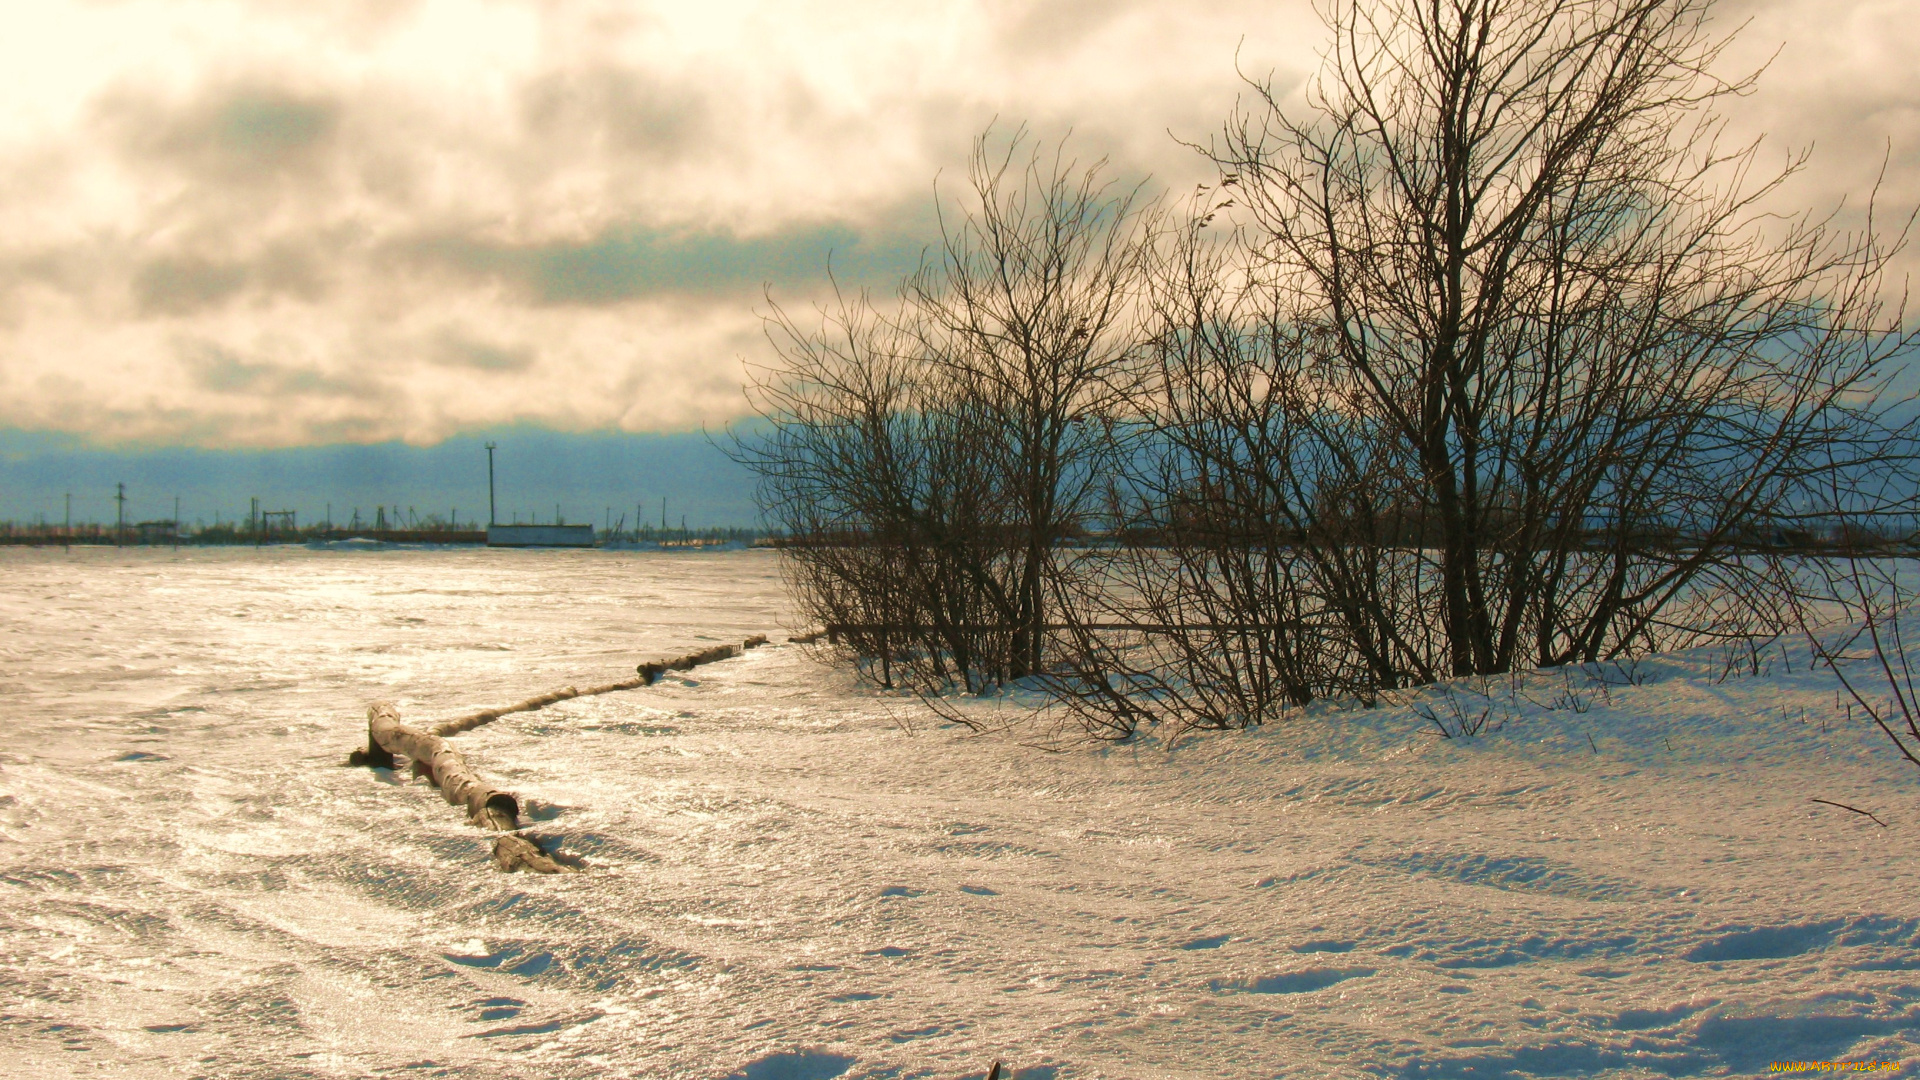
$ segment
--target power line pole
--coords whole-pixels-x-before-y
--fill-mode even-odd
[[[126,499],[124,492],[124,481],[116,484],[117,490],[115,498],[117,505],[116,528],[116,546],[120,545],[124,540],[125,523],[124,506]]]
[[[489,441],[484,444],[488,455],[489,496],[489,528],[498,522],[495,508],[494,455],[496,443]]]

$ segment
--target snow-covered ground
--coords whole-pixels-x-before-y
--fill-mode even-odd
[[[421,783],[338,764],[363,737],[366,701],[393,696],[408,719],[432,720],[574,682],[621,678],[639,660],[789,627],[771,554],[270,550],[0,552],[0,1074],[11,1076],[740,1076],[758,1080],[979,1075],[997,1057],[1026,1078],[1332,1076],[1753,1076],[1776,1060],[1896,1060],[1920,1069],[1920,771],[1900,763],[1794,649],[1725,678],[1722,657],[1703,654],[1549,677],[1462,709],[1493,708],[1501,730],[1469,741],[1434,738],[1411,705],[1318,711],[1281,728],[1127,747],[1049,752],[1043,727],[978,738],[853,684],[794,645],[760,650],[650,689],[569,702],[459,736],[472,762],[530,804],[537,832],[593,864],[580,876],[500,875],[488,865],[486,839]],[[1889,827],[1817,802],[1818,797],[1874,811]]]

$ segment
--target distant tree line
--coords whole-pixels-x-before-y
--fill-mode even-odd
[[[1780,621],[1761,551],[1891,542],[1911,536],[1917,478],[1913,412],[1889,385],[1917,341],[1885,279],[1913,221],[1774,216],[1774,199],[1805,158],[1763,175],[1752,144],[1729,145],[1716,105],[1754,85],[1716,72],[1728,38],[1712,29],[1710,0],[1331,0],[1321,8],[1333,40],[1297,114],[1264,82],[1204,148],[1219,178],[1177,206],[1017,132],[976,141],[961,210],[942,209],[941,239],[893,296],[841,295],[813,319],[771,309],[775,361],[751,373],[760,426],[735,451],[758,474],[763,512],[789,539],[784,563],[799,604],[882,682],[926,694],[983,693],[1019,680],[1050,693],[1095,734],[1122,739],[1152,720],[1217,728],[1262,723],[1311,700],[1678,647]]]
[[[487,538],[486,526],[477,522],[461,522],[432,513],[424,515],[402,514],[397,508],[392,517],[380,512],[364,523],[356,510],[347,523],[322,521],[300,524],[292,512],[270,512],[247,519],[192,525],[167,519],[118,524],[89,522],[70,524],[0,522],[0,545],[19,546],[87,545],[91,546],[220,545],[254,545],[328,542],[361,539],[395,543],[482,544]],[[597,543],[693,547],[732,545],[778,545],[783,539],[765,529],[704,526],[664,528],[651,526],[625,527],[595,530]]]

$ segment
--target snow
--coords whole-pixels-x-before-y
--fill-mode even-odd
[[[1791,647],[1733,673],[1712,651],[1412,695],[1371,709],[1324,706],[1265,730],[1102,748],[1062,740],[1044,718],[981,737],[939,723],[910,701],[859,688],[810,648],[774,645],[654,686],[509,717],[456,739],[480,772],[523,797],[536,833],[593,865],[580,876],[499,875],[484,838],[421,782],[338,764],[364,738],[365,702],[391,696],[408,719],[435,720],[571,683],[617,679],[642,660],[791,626],[773,554],[272,549],[0,552],[0,1070],[11,1076],[648,1076],[793,1080],[978,1076],[997,1058],[1026,1078],[1320,1076],[1752,1076],[1776,1060],[1920,1060],[1920,779]],[[1420,711],[1490,713],[1488,733],[1441,740]],[[1815,798],[1873,810],[1884,827]]]

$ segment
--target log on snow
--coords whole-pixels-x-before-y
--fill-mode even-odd
[[[649,662],[638,665],[637,672],[645,685],[657,681],[665,672],[686,670],[741,655],[744,651],[768,643],[767,635],[756,635],[739,644],[723,644],[676,658]]]
[[[737,645],[723,645],[669,660],[655,661],[638,665],[637,677],[581,689],[569,686],[527,699],[512,705],[480,710],[441,723],[431,729],[432,735],[449,736],[470,730],[510,714],[537,710],[564,700],[640,688],[651,685],[666,671],[684,670],[740,655],[745,651],[767,643],[766,635],[756,635]]]
[[[739,644],[722,645],[672,659],[639,664],[636,677],[581,690],[571,685],[512,705],[473,712],[422,731],[402,724],[396,705],[382,700],[368,706],[368,748],[351,753],[348,765],[395,769],[398,757],[410,760],[415,775],[424,777],[439,789],[448,803],[465,807],[471,824],[510,833],[495,840],[492,860],[503,871],[526,869],[541,873],[563,873],[573,868],[558,862],[532,839],[511,834],[519,828],[517,798],[484,783],[445,738],[513,713],[536,710],[563,700],[649,686],[667,671],[685,670],[732,657],[768,642],[766,635],[756,635]]]
[[[550,874],[576,872],[574,868],[558,863],[534,841],[521,835],[509,833],[496,838],[493,846],[492,858],[496,867],[502,871],[510,873],[520,869],[526,869],[538,873]]]
[[[509,714],[536,710],[555,703],[576,697],[633,687],[611,685],[606,687],[596,687],[584,692],[570,686],[533,697],[512,705],[480,710],[439,724],[430,729],[432,734],[445,737],[467,731]],[[633,686],[642,685],[635,679]]]
[[[412,760],[417,775],[422,775],[439,788],[448,804],[465,807],[470,823],[497,830],[518,829],[518,801],[513,795],[490,787],[477,776],[459,752],[438,735],[404,726],[395,705],[382,700],[369,706],[369,764],[379,764],[379,755],[387,755],[389,768],[394,755]]]

